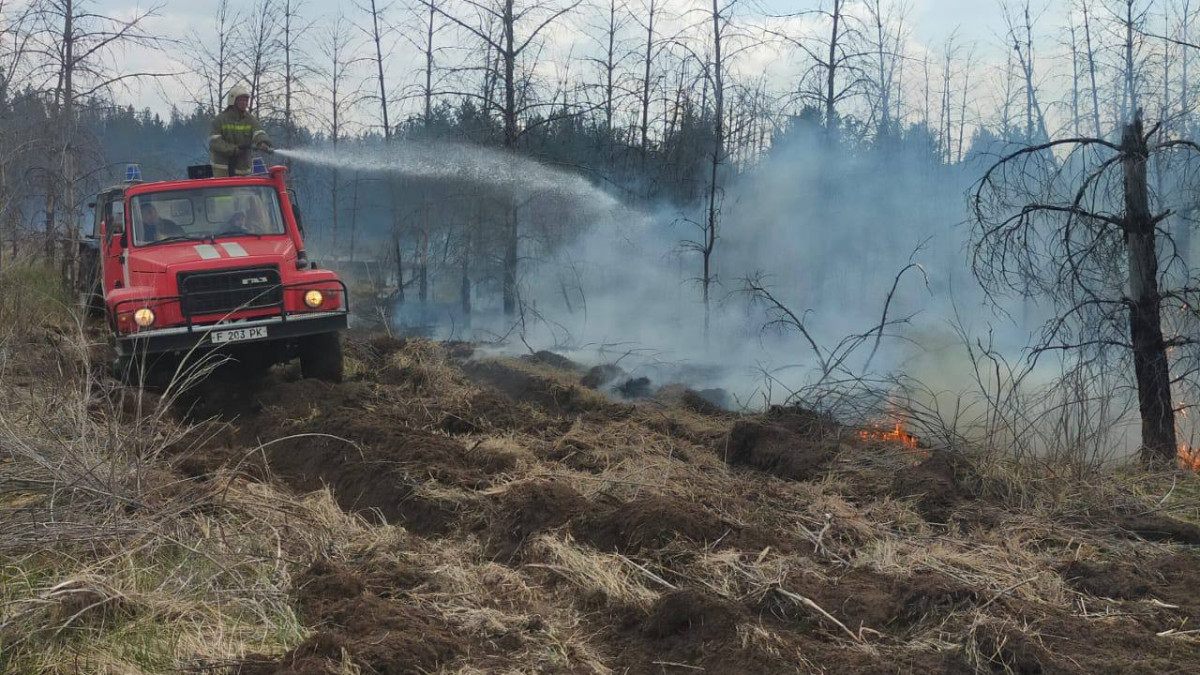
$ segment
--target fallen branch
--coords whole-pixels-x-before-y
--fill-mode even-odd
[[[622,555],[615,555],[618,559],[630,565],[644,574],[653,581],[662,585],[670,590],[677,590],[677,587],[645,567]]]
[[[834,617],[812,600],[804,596],[786,590],[780,587],[776,587],[772,589],[787,598],[792,600],[817,612],[837,626],[849,636],[854,641],[861,644],[865,642],[860,635],[853,632],[843,623]]]

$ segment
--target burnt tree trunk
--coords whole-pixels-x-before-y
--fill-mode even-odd
[[[403,278],[402,248],[398,235],[394,241],[394,251],[397,279],[397,304],[402,306],[405,302],[405,286]]]
[[[428,303],[429,295],[428,272],[428,250],[429,246],[428,229],[420,231],[420,244],[417,275],[418,275],[418,282],[419,302],[423,306]]]
[[[1129,262],[1129,322],[1142,431],[1141,460],[1144,464],[1159,464],[1172,462],[1176,455],[1176,435],[1167,349],[1161,327],[1161,298],[1158,285],[1155,221],[1150,209],[1147,176],[1148,149],[1140,112],[1125,130],[1122,139],[1125,204],[1124,224]]]
[[[517,309],[517,271],[519,256],[519,231],[517,210],[510,197],[505,222],[505,227],[503,265],[503,310],[506,317],[516,317]]]
[[[470,274],[471,256],[471,228],[469,224],[464,227],[463,242],[463,249],[461,257],[460,284],[459,298],[464,319],[469,327],[472,309],[471,302],[471,293],[472,287]]]
[[[505,0],[502,14],[503,48],[504,107],[503,114],[504,130],[503,145],[506,152],[515,154],[518,136],[515,61],[522,48],[518,48],[515,36],[515,23],[517,19],[513,0]],[[503,310],[506,317],[515,317],[517,313],[517,292],[520,232],[515,197],[509,195],[507,201],[503,264]]]

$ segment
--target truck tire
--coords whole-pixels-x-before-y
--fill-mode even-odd
[[[300,346],[300,360],[302,377],[322,380],[333,383],[340,383],[343,379],[343,358],[340,337],[339,333],[334,332],[309,336],[301,339]]]

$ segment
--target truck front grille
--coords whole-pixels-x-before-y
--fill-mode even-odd
[[[221,314],[242,310],[278,306],[282,305],[282,292],[279,270],[274,266],[253,268],[204,272],[181,273],[178,277],[182,310],[185,316],[192,317],[202,315]]]

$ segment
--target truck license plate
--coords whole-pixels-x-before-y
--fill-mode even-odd
[[[215,331],[211,333],[211,343],[218,344],[257,339],[267,337],[267,327],[258,327],[219,331]]]

